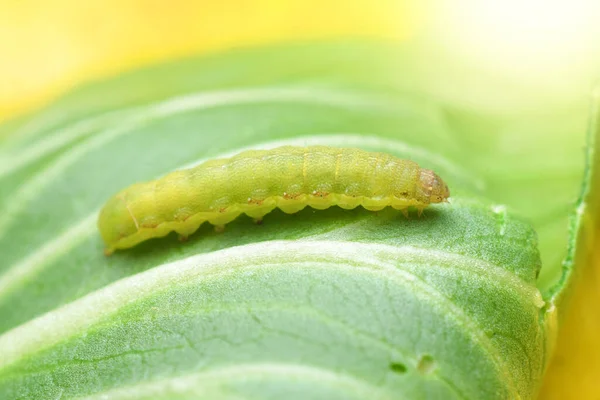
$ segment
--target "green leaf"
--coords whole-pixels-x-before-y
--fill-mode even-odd
[[[567,252],[567,222],[584,168],[578,150],[584,142],[565,137],[562,132],[576,132],[585,116],[579,109],[541,116],[509,113],[496,103],[473,104],[455,99],[450,91],[439,92],[435,77],[426,71],[414,49],[373,42],[337,42],[256,49],[156,66],[83,87],[29,118],[12,123],[0,149],[0,333],[0,398],[69,398],[79,396],[114,398],[306,399],[425,398],[464,399],[533,398],[538,389],[553,341],[555,317],[551,301],[562,275],[561,262]],[[405,218],[396,211],[305,210],[290,216],[274,210],[259,227],[242,216],[219,234],[206,224],[184,244],[169,235],[105,257],[95,224],[99,208],[110,195],[129,184],[249,148],[318,144],[384,151],[434,169],[450,184],[452,204],[428,207],[423,218]],[[550,131],[560,132],[544,141],[542,152],[539,140]]]

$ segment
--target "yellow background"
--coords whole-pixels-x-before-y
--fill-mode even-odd
[[[401,1],[319,0],[229,0],[215,1],[103,0],[71,1],[0,0],[0,120],[12,117],[41,105],[79,82],[112,74],[144,64],[193,53],[215,51],[223,48],[295,39],[349,35],[376,36],[404,39],[421,28],[416,11]],[[543,399],[600,399],[600,337],[600,278],[596,269],[600,262],[598,255],[592,255],[581,285],[576,289],[564,330],[559,338],[556,355],[541,393]]]
[[[214,51],[230,47],[306,38],[329,37],[353,34],[402,38],[411,31],[409,24],[414,18],[407,15],[408,9],[401,2],[381,1],[381,6],[373,7],[373,1],[354,0],[302,1],[259,0],[183,1],[141,0],[90,0],[84,1],[62,0],[45,1],[27,0],[0,0],[0,53],[3,59],[0,63],[0,120],[38,105],[81,81],[103,76],[151,62],[193,53]]]

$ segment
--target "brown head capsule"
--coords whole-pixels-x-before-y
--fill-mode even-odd
[[[420,189],[421,195],[428,199],[428,203],[433,203],[448,202],[448,198],[451,196],[447,185],[437,174],[430,170],[426,169],[421,169],[420,178]]]

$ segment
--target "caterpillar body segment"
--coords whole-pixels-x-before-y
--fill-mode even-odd
[[[204,221],[221,228],[243,213],[259,221],[276,207],[287,213],[296,213],[307,206],[320,210],[333,206],[349,209],[361,206],[368,210],[377,211],[389,206],[399,210],[412,206],[422,209],[432,203],[445,202],[450,195],[447,185],[434,171],[421,168],[413,161],[400,159],[385,153],[370,152],[358,149],[321,146],[301,147],[284,146],[276,149],[246,151],[228,159],[214,159],[193,168],[174,172],[154,181],[134,184],[113,196],[102,209],[97,224],[109,255],[117,249],[126,249],[150,238],[163,237],[173,230],[184,238],[195,232]]]

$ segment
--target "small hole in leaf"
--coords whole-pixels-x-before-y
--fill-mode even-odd
[[[394,372],[400,374],[406,373],[407,369],[407,368],[404,364],[400,363],[390,363],[390,364],[389,368]]]
[[[418,362],[417,366],[417,370],[422,374],[429,374],[435,370],[436,366],[435,360],[434,360],[432,356],[425,354],[426,355],[422,355]]]

